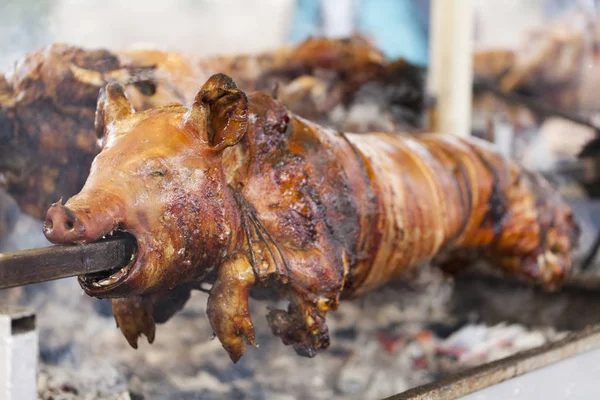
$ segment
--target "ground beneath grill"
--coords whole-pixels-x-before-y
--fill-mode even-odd
[[[448,314],[446,309],[453,285],[434,271],[426,271],[411,287],[385,288],[362,301],[343,303],[339,310],[328,317],[332,338],[331,348],[312,359],[301,358],[270,334],[265,317],[268,302],[253,301],[252,310],[260,349],[250,348],[237,366],[232,364],[217,340],[212,340],[212,332],[206,318],[206,293],[196,292],[185,309],[166,324],[158,326],[156,341],[152,346],[143,340],[137,352],[129,347],[109,314],[109,304],[84,296],[74,280],[46,284],[28,288],[21,301],[35,307],[38,314],[41,355],[39,390],[41,399],[347,399],[379,399],[440,378],[445,375],[539,345],[561,336],[553,330],[529,330],[519,325],[488,326],[465,320],[460,321]]]

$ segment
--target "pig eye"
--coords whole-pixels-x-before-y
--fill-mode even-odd
[[[153,170],[150,174],[150,176],[157,177],[162,177],[166,175],[166,171],[164,170]]]
[[[140,166],[140,170],[139,171],[140,175],[144,176],[157,177],[163,177],[167,175],[169,171],[166,165],[161,161],[163,160],[150,159]]]

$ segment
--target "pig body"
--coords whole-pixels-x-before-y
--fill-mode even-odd
[[[295,115],[267,94],[257,92],[247,97],[227,76],[215,75],[204,85],[189,109],[178,104],[135,114],[119,86],[109,86],[100,98],[96,126],[104,146],[82,191],[65,204],[55,203],[48,212],[44,231],[50,240],[59,243],[91,242],[119,229],[130,233],[137,239],[138,251],[131,264],[121,270],[81,277],[79,282],[89,295],[113,298],[113,310],[119,326],[134,348],[141,333],[153,339],[155,322],[162,322],[184,305],[190,291],[210,276],[214,281],[208,300],[208,317],[214,331],[233,361],[240,359],[247,343],[255,345],[253,325],[248,311],[248,295],[253,286],[264,286],[290,301],[288,310],[271,310],[267,316],[273,332],[302,355],[312,356],[330,344],[324,316],[344,298],[361,296],[433,258],[445,266],[465,257],[483,257],[505,270],[532,278],[554,288],[560,284],[571,269],[570,252],[578,237],[570,210],[546,182],[498,155],[483,142],[440,135],[343,134],[319,126]]]

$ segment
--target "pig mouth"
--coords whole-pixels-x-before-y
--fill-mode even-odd
[[[95,296],[111,291],[124,282],[131,274],[135,267],[141,253],[138,241],[134,235],[126,231],[118,230],[105,236],[105,238],[118,237],[123,237],[131,239],[136,243],[134,250],[128,263],[123,267],[117,267],[107,270],[79,276],[78,279],[81,286],[88,295]]]

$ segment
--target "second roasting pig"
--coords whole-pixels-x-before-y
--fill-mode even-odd
[[[137,251],[130,264],[122,269],[79,277],[80,286],[91,296],[113,298],[113,312],[121,330],[134,348],[141,333],[153,340],[156,322],[164,322],[183,306],[191,291],[207,278],[214,281],[208,300],[208,318],[215,333],[234,363],[244,354],[246,344],[257,344],[248,306],[249,291],[259,285],[290,301],[287,310],[272,309],[267,315],[272,331],[301,355],[310,356],[330,345],[325,313],[338,307],[340,299],[364,295],[429,260],[445,265],[467,258],[484,258],[505,271],[530,278],[551,287],[558,287],[572,268],[571,252],[579,234],[570,209],[546,181],[498,155],[485,142],[442,135],[345,134],[329,130],[296,116],[266,93],[244,94],[229,77],[217,73],[204,84],[190,108],[177,104],[135,113],[119,84],[110,84],[100,94],[95,127],[103,147],[81,192],[67,201],[51,205],[44,224],[45,236],[54,243],[90,243],[116,231],[128,232],[137,240]]]

